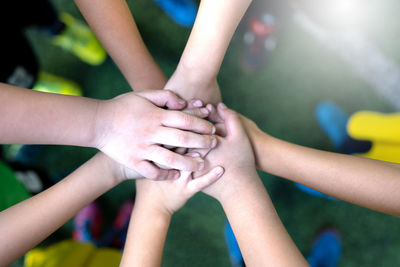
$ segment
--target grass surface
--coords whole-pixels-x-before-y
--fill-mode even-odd
[[[253,119],[262,129],[279,138],[306,146],[333,151],[328,139],[319,128],[314,116],[314,109],[319,100],[330,99],[344,107],[349,113],[362,109],[381,111],[392,111],[391,107],[369,87],[355,76],[349,67],[330,51],[301,30],[292,20],[286,4],[281,3],[270,7],[279,13],[278,48],[269,57],[264,67],[255,73],[244,73],[239,65],[242,49],[242,34],[247,25],[241,25],[233,40],[221,69],[219,80],[224,100],[228,106]],[[313,197],[299,191],[292,183],[265,173],[260,173],[282,220],[300,250],[307,256],[313,238],[320,228],[328,224],[336,227],[341,231],[343,246],[343,255],[339,266],[398,266],[400,262],[400,227],[398,219],[339,201],[334,201]],[[162,266],[230,266],[222,231],[225,221],[224,213],[218,203],[204,195],[198,194],[181,210],[174,217],[168,234]],[[37,53],[43,70],[74,80],[80,84],[88,97],[106,99],[131,90],[111,59],[99,67],[88,66],[69,54],[52,45],[46,35],[30,28],[28,35]],[[137,0],[129,2],[143,36],[155,58],[168,76],[173,72],[190,31],[174,24],[152,1]],[[396,1],[376,1],[369,1],[369,6],[376,9],[371,14],[371,24],[364,33],[390,57],[400,61],[400,53],[396,42],[400,25],[397,19],[397,12],[399,5]],[[62,173],[77,167],[94,154],[92,149],[54,146],[49,148],[40,163],[52,173]],[[99,199],[107,214],[106,219],[111,222],[122,202],[133,195],[133,183],[127,182],[107,193]],[[55,7],[60,11],[66,11],[77,17],[81,16],[72,1],[54,0]],[[63,239],[71,235],[71,224],[69,223],[53,236],[51,240]],[[246,17],[266,7],[267,3],[254,2]]]

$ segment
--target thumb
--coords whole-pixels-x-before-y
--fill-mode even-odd
[[[227,137],[234,137],[243,134],[244,130],[241,124],[240,119],[236,112],[232,110],[227,108],[225,104],[219,102],[218,107],[218,114],[224,121],[226,132]]]
[[[169,90],[147,90],[149,91],[138,92],[137,95],[147,99],[155,105],[159,107],[166,107],[173,110],[179,110],[183,109],[186,105],[186,101],[178,96],[176,94]]]
[[[224,168],[220,166],[217,166],[205,174],[192,180],[188,183],[188,187],[192,194],[194,194],[202,190],[216,181],[224,174]]]

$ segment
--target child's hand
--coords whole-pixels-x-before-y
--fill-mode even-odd
[[[162,212],[165,212],[171,215],[185,204],[189,198],[190,198],[195,194],[216,181],[223,175],[224,171],[222,167],[217,166],[206,173],[194,179],[191,172],[183,171],[178,179],[174,179],[162,181],[153,181],[146,179],[142,179],[136,180],[136,201],[145,202],[145,203]]]
[[[221,95],[219,86],[215,77],[211,79],[205,79],[202,77],[197,77],[196,72],[183,71],[179,67],[172,76],[167,83],[164,88],[168,89],[173,91],[183,98],[187,100],[194,99],[199,99],[206,103],[210,103],[215,105],[221,101]]]
[[[177,154],[161,146],[166,145],[177,147],[196,148],[210,148],[215,146],[216,139],[212,135],[215,130],[214,126],[208,121],[186,114],[180,111],[163,109],[164,106],[173,109],[183,109],[187,103],[169,91],[154,90],[137,93],[127,93],[100,104],[97,114],[95,131],[97,135],[95,146],[113,159],[129,168],[138,172],[146,178],[156,179],[171,178],[177,175],[177,171],[170,171],[159,168],[153,162],[173,169],[191,171],[203,169],[204,165],[202,158],[193,158]]]
[[[224,176],[213,184],[204,189],[203,192],[221,201],[225,200],[227,198],[235,196],[235,192],[245,189],[252,181],[256,174],[254,157],[250,142],[242,126],[238,115],[232,110],[226,108],[223,104],[218,104],[218,114],[225,123],[219,125],[220,132],[225,132],[226,136],[224,137],[218,137],[218,146],[210,152],[206,157],[206,169],[216,165],[224,166],[225,172]]]

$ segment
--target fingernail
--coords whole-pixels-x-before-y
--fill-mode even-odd
[[[215,173],[216,173],[218,177],[221,177],[224,172],[224,169],[222,167],[218,167],[215,169]]]
[[[227,107],[224,103],[220,102],[222,103],[219,103],[220,108],[223,109],[227,109]]]
[[[181,105],[183,105],[187,102],[184,100],[180,100],[177,102]]]
[[[201,171],[204,169],[204,160],[201,158],[195,158],[196,161],[200,163],[199,168],[198,170]]]
[[[204,168],[204,162],[202,163],[200,163],[199,170],[200,171],[202,171]]]
[[[213,112],[212,111],[213,106],[211,104],[207,104],[207,106],[206,107],[209,112]]]
[[[178,179],[180,175],[180,172],[179,171],[175,171],[174,178],[174,179]]]
[[[216,127],[214,125],[212,129],[212,134],[215,134],[216,132]]]
[[[194,107],[202,107],[203,105],[203,104],[201,100],[196,100],[193,104]]]
[[[212,141],[211,148],[215,148],[217,144],[217,141],[215,137]]]
[[[188,153],[187,156],[194,158],[196,158],[200,157],[200,154],[196,152],[190,152],[192,153]]]
[[[209,110],[206,108],[202,108],[199,110],[203,113],[201,114],[208,115],[209,114]]]

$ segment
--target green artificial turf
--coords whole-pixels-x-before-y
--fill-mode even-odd
[[[319,128],[314,116],[315,105],[321,100],[330,99],[342,106],[349,113],[362,109],[389,112],[393,110],[385,100],[354,75],[351,69],[338,57],[302,30],[291,19],[288,5],[283,2],[273,4],[273,9],[278,10],[278,47],[269,57],[264,67],[253,73],[244,72],[240,66],[243,32],[247,25],[242,24],[234,37],[221,69],[219,81],[225,104],[253,119],[262,129],[279,138],[310,147],[334,151],[328,139]],[[343,202],[313,197],[298,190],[292,183],[265,173],[260,174],[283,222],[296,244],[304,255],[308,253],[314,236],[323,226],[330,225],[340,229],[344,252],[339,266],[398,266],[400,262],[400,224],[397,218],[375,212]],[[222,209],[216,201],[202,194],[198,194],[173,217],[166,243],[162,266],[231,266],[224,241],[223,232],[225,217]],[[93,67],[81,62],[76,58],[54,46],[44,34],[31,28],[27,33],[36,51],[43,70],[74,80],[83,87],[86,96],[103,99],[107,99],[130,90],[124,78],[110,59],[101,66]],[[167,75],[172,73],[178,61],[190,31],[176,25],[150,0],[128,1],[144,39],[155,58]],[[365,34],[390,57],[399,62],[400,54],[396,41],[400,24],[397,18],[398,3],[394,0],[368,2],[375,8],[371,15],[372,21]],[[40,160],[40,164],[55,176],[73,170],[95,153],[92,149],[58,146],[51,146]],[[112,222],[120,204],[134,194],[134,184],[128,181],[102,196],[100,201],[107,215],[105,221]],[[68,12],[79,18],[80,14],[72,1],[53,0],[56,10]],[[68,223],[46,243],[71,236],[71,223]],[[268,8],[268,2],[257,1],[253,3],[246,18],[263,8]]]

